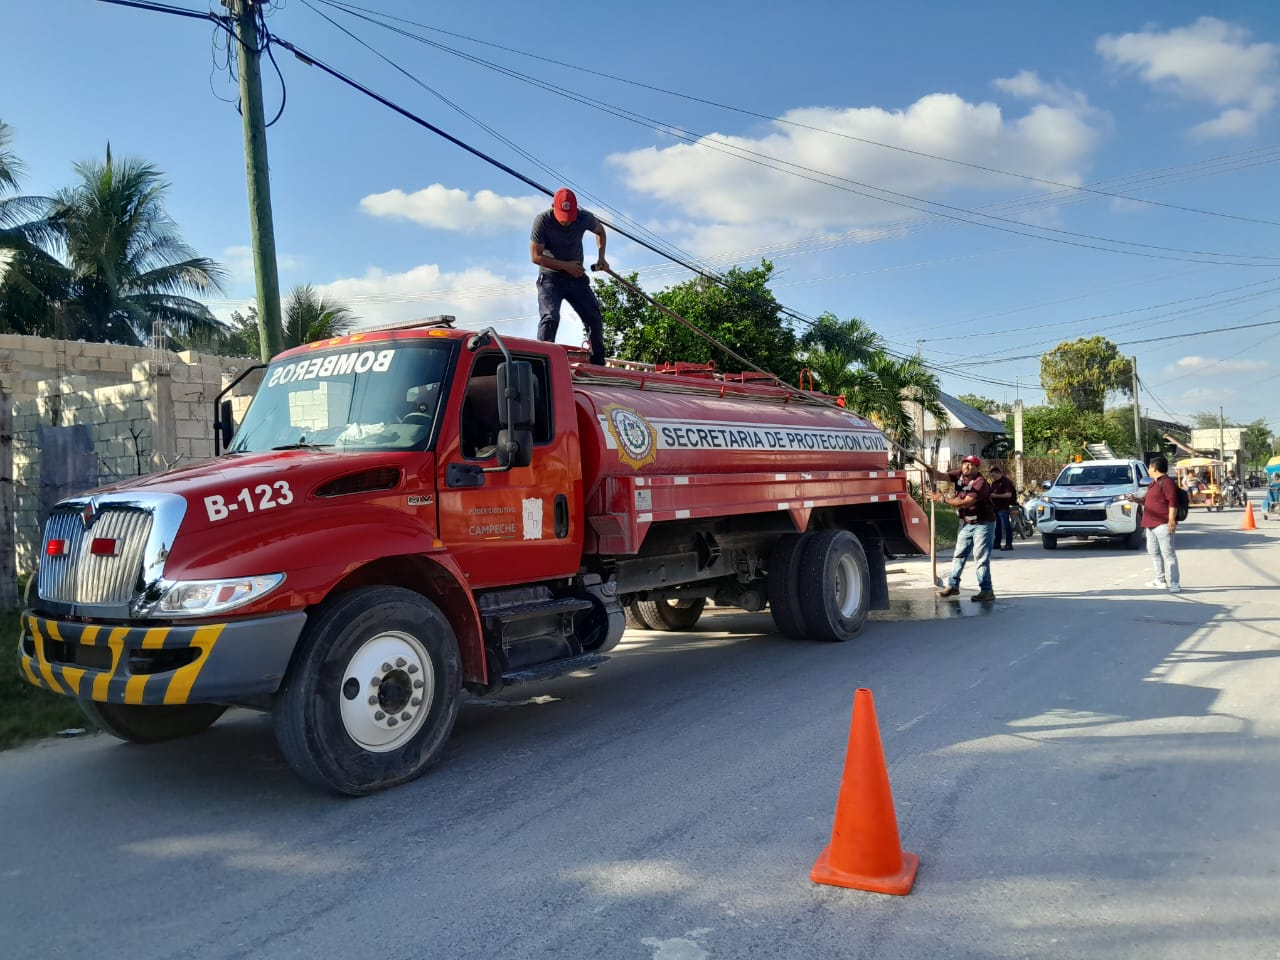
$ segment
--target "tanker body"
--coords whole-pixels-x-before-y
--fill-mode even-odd
[[[96,724],[124,740],[150,742],[199,733],[232,704],[270,711],[281,751],[301,776],[340,793],[362,794],[416,777],[437,757],[453,726],[463,691],[482,693],[599,664],[630,624],[649,629],[692,629],[708,602],[755,611],[769,606],[779,629],[801,641],[844,641],[862,630],[869,608],[887,603],[884,551],[920,552],[928,532],[901,473],[889,470],[886,440],[871,424],[815,395],[703,377],[590,367],[561,346],[425,325],[355,334],[287,351],[273,361],[233,437],[226,402],[214,414],[223,456],[64,500],[51,511],[20,639],[19,666],[30,683],[76,698]]]

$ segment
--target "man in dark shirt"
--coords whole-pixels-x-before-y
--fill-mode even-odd
[[[565,187],[556,192],[551,208],[540,213],[533,221],[530,244],[531,261],[540,267],[537,283],[540,319],[538,327],[538,340],[554,343],[559,324],[561,303],[567,300],[581,319],[589,339],[592,364],[604,365],[605,357],[601,311],[584,268],[583,234],[588,231],[595,233],[598,251],[596,270],[609,270],[605,257],[606,237],[604,227],[590,211],[578,209],[576,195]]]
[[[1167,475],[1168,463],[1165,456],[1155,456],[1147,466],[1153,481],[1148,488],[1142,503],[1142,526],[1145,531],[1147,550],[1155,576],[1146,586],[1177,593],[1181,591],[1174,539],[1177,523],[1177,489],[1174,480]]]
[[[960,578],[969,556],[974,556],[979,590],[971,599],[980,602],[991,602],[995,600],[990,574],[990,558],[995,522],[995,512],[991,497],[991,487],[980,473],[981,459],[971,454],[963,458],[960,469],[945,473],[935,470],[931,471],[937,480],[950,480],[955,486],[951,494],[929,493],[928,499],[955,507],[960,521],[952,566],[946,587],[938,593],[940,597],[958,596]]]
[[[1010,512],[1016,505],[1016,490],[1012,481],[1001,472],[1000,468],[993,466],[990,471],[992,477],[991,484],[991,496],[996,515],[995,542],[994,549],[1009,551],[1013,549],[1013,531]]]

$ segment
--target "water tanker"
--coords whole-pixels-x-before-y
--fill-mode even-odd
[[[780,630],[802,642],[844,642],[862,630],[869,609],[887,604],[884,552],[915,553],[927,548],[927,527],[901,473],[888,468],[888,444],[874,425],[818,395],[734,380],[707,370],[682,373],[593,367],[562,346],[423,325],[349,335],[287,351],[272,362],[233,434],[229,401],[219,404],[213,423],[225,452],[212,460],[93,491],[58,503],[45,525],[39,570],[21,623],[20,668],[31,683],[77,699],[96,724],[126,741],[153,742],[201,732],[232,704],[269,711],[283,755],[303,777],[337,792],[360,795],[416,777],[432,762],[449,736],[463,695],[556,676],[603,662],[626,628],[692,629],[708,603],[771,613]]]

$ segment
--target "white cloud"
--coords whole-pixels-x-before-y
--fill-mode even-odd
[[[790,238],[894,224],[920,215],[868,195],[876,192],[834,176],[918,197],[936,198],[959,187],[1025,189],[1025,184],[987,171],[861,142],[888,143],[914,151],[1067,183],[1083,182],[1082,170],[1099,137],[1097,114],[1081,96],[1064,88],[1044,86],[1034,74],[1022,74],[1006,83],[1019,96],[1039,94],[1041,101],[1022,117],[1006,117],[995,103],[972,104],[953,94],[929,94],[900,112],[875,108],[800,108],[787,113],[759,138],[713,134],[695,143],[642,149],[609,157],[632,189],[647,193],[677,208],[684,216],[710,222],[695,249],[704,255],[722,249],[703,245],[713,241],[743,244],[731,227],[747,227],[756,238]]]
[[[1092,109],[1083,93],[1072,89],[1061,83],[1048,83],[1042,80],[1036,72],[1024,70],[1012,77],[995,79],[994,85],[999,89],[1011,95],[1026,99],[1040,100],[1047,104],[1070,109],[1077,114],[1084,115],[1090,113]]]
[[[548,199],[538,195],[519,197],[503,196],[488,190],[481,190],[472,195],[461,189],[449,188],[436,183],[412,193],[397,189],[366,196],[360,202],[361,209],[370,215],[411,221],[427,227],[467,233],[489,233],[515,228],[528,229],[537,213],[549,207]]]
[[[358,317],[357,326],[361,328],[445,314],[456,316],[458,327],[478,329],[493,323],[501,331],[519,336],[535,336],[537,321],[537,299],[534,273],[514,268],[508,276],[477,268],[450,273],[433,264],[423,264],[399,273],[389,273],[370,267],[364,275],[316,285],[317,292],[347,304]],[[570,308],[562,310],[561,333],[576,332],[578,325]]]
[[[1169,372],[1174,373],[1199,373],[1207,375],[1222,375],[1263,371],[1271,368],[1271,363],[1264,360],[1215,360],[1193,355],[1181,358],[1175,362]]]
[[[1280,90],[1280,46],[1265,42],[1250,43],[1250,31],[1212,17],[1201,17],[1192,25],[1161,32],[1154,29],[1120,35],[1103,35],[1096,43],[1097,52],[1114,66],[1135,71],[1147,84],[1187,100],[1205,102],[1224,109],[1216,118],[1197,125],[1191,132],[1201,138],[1235,136],[1251,132],[1259,119],[1273,108]]]

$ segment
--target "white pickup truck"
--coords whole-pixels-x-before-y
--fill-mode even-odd
[[[1145,465],[1137,459],[1110,459],[1069,463],[1050,487],[1039,499],[1035,521],[1045,549],[1056,549],[1059,539],[1065,537],[1109,537],[1120,541],[1127,547],[1136,549],[1143,545],[1144,539],[1141,527],[1142,501],[1152,481]]]

